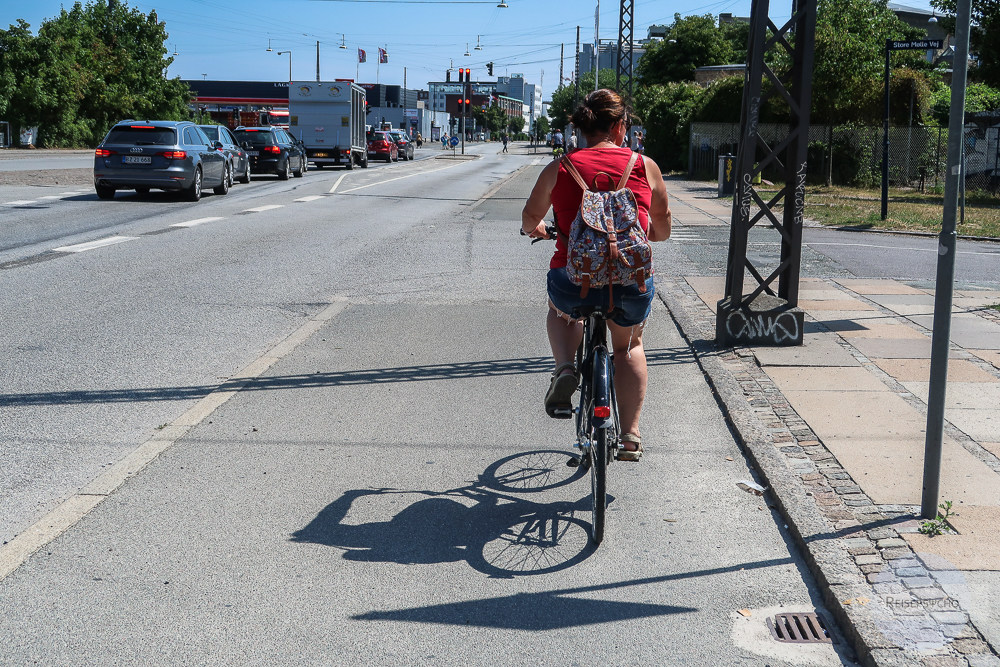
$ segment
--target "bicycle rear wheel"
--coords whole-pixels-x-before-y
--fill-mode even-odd
[[[592,491],[592,524],[591,536],[594,544],[600,544],[604,538],[605,518],[607,504],[606,477],[608,457],[608,428],[597,428],[592,431],[590,442],[590,471]]]

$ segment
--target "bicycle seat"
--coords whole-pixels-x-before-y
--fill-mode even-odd
[[[606,319],[610,316],[608,312],[607,314],[601,306],[593,305],[585,305],[573,309],[571,316],[575,319],[583,319],[595,315],[603,317]]]

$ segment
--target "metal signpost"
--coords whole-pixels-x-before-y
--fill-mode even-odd
[[[950,116],[942,230],[939,239],[932,338],[931,361],[921,512],[922,518],[933,519],[937,516],[948,364],[956,248],[956,219],[963,166],[964,120],[971,9],[971,0],[958,0],[957,7]]]
[[[881,219],[886,221],[888,210],[889,155],[890,87],[890,56],[892,51],[903,50],[929,50],[942,48],[942,40],[926,40],[887,40],[885,51],[884,96],[883,153],[881,181],[882,179]]]

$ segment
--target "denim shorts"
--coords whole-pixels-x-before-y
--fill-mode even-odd
[[[601,306],[606,308],[608,304],[609,287],[591,288],[584,300],[580,298],[580,286],[574,284],[570,281],[565,268],[549,269],[547,280],[547,290],[550,301],[560,312],[573,316],[575,309],[585,306]],[[627,286],[617,285],[613,287],[612,293],[614,304],[611,320],[616,324],[623,327],[629,327],[640,324],[646,320],[651,311],[655,290],[652,276],[646,280],[646,292],[640,292],[638,285]]]

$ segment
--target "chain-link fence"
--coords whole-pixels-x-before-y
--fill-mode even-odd
[[[883,147],[883,128],[852,125],[848,126],[810,126],[809,134],[808,176],[811,181],[863,187],[876,187],[880,184]],[[891,127],[889,131],[889,179],[892,186],[935,190],[943,188],[947,153],[948,129],[939,127],[914,126],[910,127]],[[986,128],[970,125],[965,130],[967,189],[1000,193],[1000,126]],[[738,148],[739,124],[693,123],[690,132],[689,157],[689,177],[701,179],[716,179],[719,155],[736,154]],[[780,143],[788,133],[788,125],[760,124],[760,136],[770,147]],[[782,176],[780,165],[771,165],[763,171],[763,179],[780,180]]]

